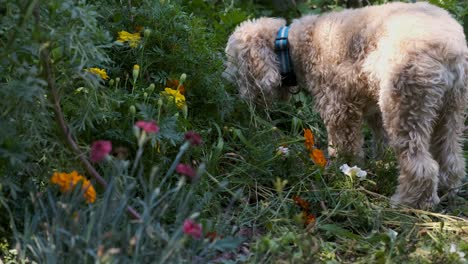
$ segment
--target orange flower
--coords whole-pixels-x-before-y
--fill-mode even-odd
[[[304,225],[307,226],[310,224],[315,222],[316,218],[313,214],[310,214],[304,211],[303,212]]]
[[[134,28],[136,32],[142,32],[144,29],[144,27],[139,25],[136,25]]]
[[[314,147],[314,136],[311,130],[309,129],[304,129],[305,145],[307,149],[307,150],[312,151]]]
[[[169,79],[167,81],[167,87],[172,88],[178,90],[181,94],[185,94],[185,89],[184,85],[180,84],[179,80],[175,80]]]
[[[58,185],[60,187],[60,191],[64,193],[70,191],[82,180],[82,189],[85,198],[88,203],[94,203],[96,199],[96,192],[89,180],[84,177],[80,175],[75,171],[70,172],[72,173],[63,173],[55,172],[51,178],[51,183]]]
[[[324,168],[327,163],[327,161],[322,151],[318,149],[314,148],[310,154],[310,158],[314,161],[315,164],[323,168]]]
[[[302,209],[300,210],[308,211],[310,207],[310,203],[306,201],[298,196],[293,196],[293,198],[292,198],[296,204],[297,205]]]

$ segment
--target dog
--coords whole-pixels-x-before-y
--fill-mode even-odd
[[[226,49],[227,63],[224,75],[236,82],[240,96],[257,104],[261,101],[267,105],[274,100],[288,98],[288,85],[295,85],[294,80],[314,97],[314,109],[319,112],[327,130],[330,156],[363,158],[363,135],[361,129],[363,122],[367,122],[377,141],[383,142],[387,139],[397,155],[400,173],[396,193],[391,197],[392,204],[403,204],[417,208],[429,209],[440,202],[438,193],[454,192],[465,176],[465,164],[462,147],[468,84],[468,50],[463,28],[444,10],[427,3],[393,3],[302,17],[294,20],[288,28],[284,19],[266,17],[241,22],[229,38]]]

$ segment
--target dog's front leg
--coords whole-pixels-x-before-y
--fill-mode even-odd
[[[363,143],[363,135],[361,129],[363,121],[363,116],[361,108],[355,105],[344,101],[340,102],[335,100],[334,104],[329,104],[322,109],[321,114],[327,129],[329,146],[328,150],[331,157],[337,157],[353,163],[359,163],[363,161],[364,155],[362,147]]]

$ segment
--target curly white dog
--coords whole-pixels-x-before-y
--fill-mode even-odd
[[[396,193],[391,199],[396,203],[401,203],[420,208],[427,208],[439,203],[438,190],[443,192],[453,190],[465,176],[465,163],[461,146],[465,119],[464,112],[467,100],[468,76],[468,49],[462,27],[444,10],[426,3],[392,3],[384,5],[304,17],[295,20],[288,28],[284,19],[274,18],[261,18],[244,22],[238,26],[229,39],[226,50],[228,61],[226,72],[237,82],[241,96],[257,103],[286,97],[288,93],[286,86],[293,85],[296,77],[299,84],[310,92],[314,98],[314,107],[320,114],[327,128],[330,155],[351,155],[363,158],[361,125],[365,120],[372,129],[375,137],[381,140],[387,136],[398,157],[400,169],[399,183]]]

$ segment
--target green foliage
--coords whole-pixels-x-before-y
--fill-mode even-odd
[[[342,174],[339,160],[332,160],[324,170],[312,162],[303,143],[303,128],[313,130],[316,148],[326,150],[326,132],[318,114],[311,109],[312,100],[304,91],[294,95],[288,103],[278,103],[266,110],[255,109],[237,98],[235,88],[222,79],[225,42],[235,26],[246,19],[261,16],[282,16],[292,19],[301,15],[385,2],[318,0],[289,1],[151,0],[118,1],[74,0],[0,0],[0,95],[3,100],[0,109],[0,211],[0,258],[5,262],[69,263],[100,262],[233,263],[240,262],[259,263],[282,262],[304,263],[325,262],[381,263],[388,262],[432,263],[436,262],[459,263],[468,246],[460,234],[466,233],[466,207],[464,198],[444,206],[443,214],[389,206],[387,197],[394,192],[398,170],[394,155],[390,151],[378,160],[370,160],[361,166],[369,173],[365,180]],[[85,204],[79,187],[68,193],[61,193],[49,180],[53,173],[76,170],[87,177],[92,176],[79,159],[89,155],[91,142],[102,139],[112,141],[114,152],[104,161],[92,164],[110,185],[105,189],[94,179],[90,179],[97,192],[96,203]],[[466,5],[460,1],[436,1],[438,5],[450,11],[460,21],[466,19]],[[137,120],[155,120],[160,128],[158,133],[145,139],[134,125]],[[203,226],[202,238],[196,239],[182,231],[185,219],[192,219]],[[173,171],[179,162],[199,168],[194,182]],[[57,116],[57,104],[63,113],[72,139],[77,143],[79,154],[70,145]],[[204,145],[190,148],[183,135],[191,129],[201,134]],[[179,106],[164,92],[166,87],[178,90],[183,85],[185,105]],[[314,218],[306,227],[303,209],[294,204],[295,195],[311,204],[306,216]],[[135,44],[117,41],[121,31],[136,33],[141,39]],[[126,211],[129,205],[142,215],[140,220],[133,220]],[[106,81],[89,68],[103,68],[109,77]],[[280,147],[288,148],[288,153],[282,153]],[[137,75],[134,64],[140,66]]]

